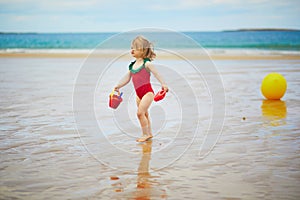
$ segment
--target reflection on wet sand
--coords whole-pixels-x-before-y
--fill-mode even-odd
[[[139,199],[236,199],[300,199],[300,123],[299,119],[300,107],[300,92],[299,88],[300,60],[285,60],[286,56],[269,55],[266,61],[263,54],[256,56],[261,60],[221,60],[216,63],[224,84],[226,99],[226,117],[221,136],[212,152],[204,159],[199,158],[199,149],[206,135],[203,130],[210,127],[211,95],[201,90],[206,87],[199,86],[197,77],[193,74],[188,74],[190,83],[198,92],[200,117],[199,134],[181,158],[161,170],[161,163],[168,163],[171,153],[181,153],[180,148],[189,145],[191,141],[188,137],[178,138],[175,148],[169,150],[162,147],[172,144],[175,127],[180,126],[181,122],[174,122],[175,115],[165,112],[160,106],[170,106],[167,99],[151,108],[162,114],[163,119],[170,119],[166,124],[171,130],[162,130],[153,140],[152,144],[137,145],[134,139],[120,131],[115,123],[105,123],[112,121],[109,114],[101,118],[106,129],[104,138],[89,133],[89,127],[82,130],[83,134],[78,134],[77,124],[72,107],[74,83],[83,63],[80,58],[0,58],[1,101],[0,142],[0,199],[110,199],[114,200]],[[284,74],[288,81],[289,89],[285,97],[286,101],[263,101],[258,99],[258,84],[266,71],[278,71]],[[108,107],[106,93],[94,97],[104,106]],[[107,82],[100,88],[111,88],[114,84],[114,79],[107,77]],[[163,61],[173,66],[178,65],[178,61],[170,59]],[[119,149],[129,153],[124,159],[120,159]],[[89,153],[99,157],[110,156],[101,163]],[[91,64],[97,69],[102,60],[95,59]],[[107,145],[108,138],[114,148],[102,148]],[[168,76],[172,84],[181,81]],[[129,133],[140,135],[133,127]],[[115,73],[122,72],[118,67],[114,67]],[[205,62],[194,59],[199,65]],[[101,105],[97,111],[103,112]],[[84,146],[82,140],[88,138]],[[180,91],[184,92],[185,87],[181,87]],[[158,123],[160,118],[153,118]],[[124,96],[129,98],[130,92]],[[239,121],[243,115],[245,120]]]
[[[136,191],[134,194],[134,199],[144,200],[151,199],[153,198],[151,197],[157,197],[157,195],[159,195],[162,199],[166,198],[166,194],[164,190],[160,190],[159,194],[156,194],[157,190],[152,187],[159,186],[159,184],[155,184],[155,182],[150,178],[152,178],[149,172],[150,160],[151,160],[152,144],[152,140],[150,140],[146,142],[141,144],[142,150],[142,156],[138,169],[137,178]]]
[[[265,120],[265,125],[274,126],[278,126],[286,124],[285,118],[286,118],[287,111],[285,101],[277,100],[263,100],[262,103],[261,108],[263,117],[267,120]]]

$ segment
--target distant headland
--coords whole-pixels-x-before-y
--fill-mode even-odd
[[[255,31],[300,31],[300,29],[292,29],[276,28],[247,28],[243,29],[229,30],[225,30],[222,32],[240,32]]]

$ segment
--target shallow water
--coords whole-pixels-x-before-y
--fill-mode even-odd
[[[134,116],[118,122],[124,132],[117,128],[114,121],[110,121],[112,115],[117,116],[121,109],[115,112],[103,106],[107,104],[108,94],[101,86],[95,94],[104,95],[106,99],[95,105],[96,117],[106,135],[93,135],[87,130],[80,130],[77,134],[72,105],[72,98],[75,80],[83,61],[82,59],[42,58],[0,58],[0,69],[1,94],[0,103],[0,147],[1,151],[0,164],[0,199],[7,199],[187,199],[300,199],[300,193],[298,187],[300,183],[300,133],[299,129],[300,95],[299,85],[300,65],[299,60],[219,60],[215,62],[224,83],[226,102],[226,115],[223,131],[212,151],[204,157],[199,155],[200,147],[208,151],[210,147],[202,146],[204,139],[215,139],[219,137],[204,137],[209,126],[211,115],[211,100],[206,88],[195,75],[187,73],[185,77],[191,87],[201,86],[194,90],[196,97],[201,99],[198,106],[200,111],[198,132],[194,136],[194,116],[187,116],[188,122],[182,122],[175,108],[178,101],[183,105],[193,108],[194,105],[185,99],[176,99],[176,94],[169,93],[169,99],[157,104],[152,104],[152,112],[153,128],[157,133],[152,141],[144,144],[136,144],[135,138],[139,136],[138,125]],[[259,90],[261,81],[266,74],[274,71],[282,73],[288,82],[287,92],[282,101],[275,102],[263,100]],[[166,76],[171,80],[169,84],[178,94],[185,91],[179,80],[173,81],[171,76]],[[118,73],[115,77],[105,81],[104,88],[110,88],[120,78]],[[124,90],[124,97],[128,102],[132,101],[131,86]],[[135,109],[130,102],[128,107],[130,117],[135,114]],[[185,131],[178,133],[174,130],[182,130],[179,125],[182,125]],[[137,125],[128,127],[129,122]],[[119,150],[127,153],[118,155]],[[175,65],[177,61],[172,60],[171,63]],[[121,106],[125,107],[125,100]],[[160,117],[153,117],[158,113]],[[129,132],[133,135],[123,134]]]

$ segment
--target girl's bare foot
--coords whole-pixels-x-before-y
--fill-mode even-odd
[[[144,142],[152,138],[154,136],[150,135],[143,135],[142,137],[137,139],[136,141],[139,142]]]

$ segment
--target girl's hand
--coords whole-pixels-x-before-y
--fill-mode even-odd
[[[117,85],[115,88],[114,86],[114,91],[119,92],[119,87]]]
[[[164,84],[163,86],[162,84],[162,90],[166,91],[167,93],[169,91],[168,86]]]

